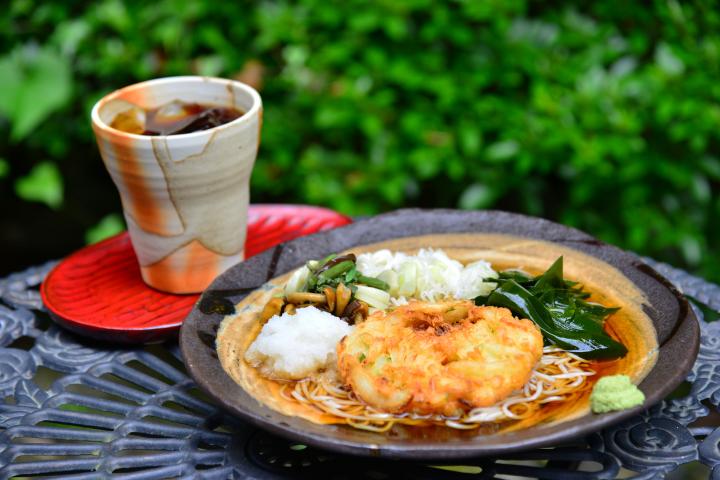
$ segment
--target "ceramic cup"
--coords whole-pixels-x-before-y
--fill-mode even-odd
[[[217,275],[243,259],[249,197],[249,181],[258,149],[262,115],[261,97],[254,89],[237,81],[195,76],[156,79],[126,87],[103,97],[92,109],[92,124],[101,156],[119,192],[127,225],[144,280],[148,285],[163,291],[175,293],[189,293],[203,291]],[[174,100],[234,107],[246,113],[241,117],[212,129],[184,134],[163,136],[149,136],[126,133],[109,126],[117,113],[127,109],[127,101],[148,110]]]

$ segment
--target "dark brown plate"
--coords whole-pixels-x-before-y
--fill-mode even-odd
[[[633,254],[603,243],[580,231],[541,219],[497,211],[465,212],[450,210],[401,210],[378,216],[338,229],[297,239],[277,246],[232,268],[215,280],[201,298],[183,324],[180,335],[180,345],[188,371],[202,389],[228,410],[260,427],[294,440],[318,447],[351,454],[408,459],[450,459],[495,454],[555,444],[596,431],[627,418],[660,401],[682,382],[693,365],[699,342],[699,325],[685,298],[665,279]],[[383,241],[424,235],[478,233],[500,234],[537,240],[593,257],[630,282],[644,297],[642,308],[651,321],[656,333],[658,349],[656,362],[639,386],[647,398],[642,407],[600,415],[590,413],[564,422],[536,426],[510,433],[470,436],[442,428],[439,433],[398,438],[385,434],[362,431],[343,426],[319,425],[297,417],[285,416],[260,404],[228,375],[220,365],[215,348],[216,332],[225,314],[233,313],[233,305],[269,280],[302,265],[307,259],[323,257],[330,253]]]

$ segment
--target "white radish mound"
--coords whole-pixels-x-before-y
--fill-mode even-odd
[[[245,353],[245,360],[254,366],[260,368],[264,375],[275,378],[293,380],[302,379],[322,370],[333,367],[336,357],[336,346],[342,338],[351,332],[353,327],[329,313],[310,306],[296,310],[294,315],[285,314],[272,316],[263,327],[260,333]]]

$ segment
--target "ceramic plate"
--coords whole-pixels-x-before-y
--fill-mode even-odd
[[[686,300],[668,281],[634,255],[599,241],[580,231],[541,219],[502,212],[464,212],[449,210],[402,210],[378,216],[341,228],[284,243],[232,268],[218,278],[201,297],[182,326],[180,344],[187,368],[200,387],[228,410],[264,429],[313,446],[351,454],[410,459],[450,459],[502,453],[560,443],[616,423],[660,401],[682,382],[691,368],[698,351],[699,325]],[[570,417],[508,433],[473,435],[447,428],[432,428],[421,434],[399,435],[363,431],[344,426],[322,425],[279,413],[261,404],[230,377],[221,366],[215,347],[216,332],[225,315],[234,313],[234,305],[258,295],[259,289],[282,281],[279,277],[310,259],[345,250],[366,251],[381,248],[410,251],[421,247],[443,248],[455,257],[486,258],[495,266],[522,266],[534,271],[546,267],[559,255],[565,256],[566,276],[596,287],[611,298],[622,302],[624,308],[637,308],[639,321],[622,326],[632,332],[628,340],[638,346],[639,352],[628,365],[646,396],[646,403],[639,408],[599,415],[583,410]]]

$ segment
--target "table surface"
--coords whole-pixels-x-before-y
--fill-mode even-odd
[[[702,336],[699,356],[686,382],[671,398],[626,422],[570,444],[497,457],[463,461],[463,467],[357,458],[322,451],[273,436],[224,414],[203,395],[184,371],[176,343],[122,349],[78,337],[54,325],[44,310],[37,288],[53,264],[28,269],[0,280],[0,399],[0,478],[34,475],[61,475],[65,478],[90,479],[111,477],[139,479],[171,478],[351,478],[364,479],[507,478],[513,476],[556,479],[667,478],[720,478],[720,322],[714,322],[720,309],[720,288],[680,270],[646,259],[651,265],[704,307],[693,306],[701,320]]]

